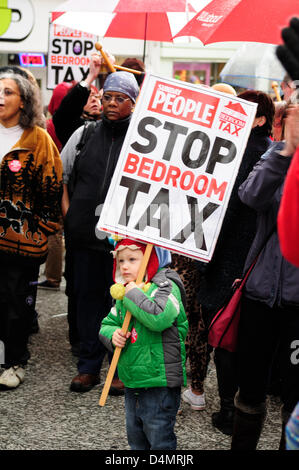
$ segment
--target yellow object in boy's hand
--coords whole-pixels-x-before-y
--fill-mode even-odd
[[[122,300],[125,294],[125,287],[124,285],[120,283],[115,283],[117,284],[113,284],[110,289],[110,293],[113,298],[117,300]]]
[[[110,293],[112,297],[116,300],[122,300],[125,295],[125,293],[132,289],[133,288],[137,287],[142,288],[143,292],[147,292],[149,289],[151,285],[151,283],[147,283],[145,284],[143,283],[137,286],[135,282],[131,281],[132,282],[128,283],[126,287],[122,284],[121,283],[117,283],[113,284],[110,288]]]

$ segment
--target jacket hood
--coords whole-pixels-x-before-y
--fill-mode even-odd
[[[53,115],[55,111],[59,108],[60,105],[62,100],[69,91],[73,86],[73,84],[68,82],[63,82],[59,84],[58,84],[53,91],[53,93],[50,101],[48,107],[49,112]]]
[[[126,283],[121,274],[118,261],[117,253],[127,248],[133,251],[140,250],[144,253],[146,248],[146,244],[133,240],[126,238],[124,238],[116,244],[114,251],[112,253],[114,258],[113,273],[113,278],[114,282],[122,284]],[[155,249],[153,249],[150,256],[147,267],[146,272],[146,281],[149,282],[156,273],[159,267],[159,261]]]

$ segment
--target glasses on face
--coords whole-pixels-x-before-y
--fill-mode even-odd
[[[116,103],[120,104],[124,103],[126,101],[131,99],[129,98],[124,98],[120,96],[115,96],[117,97],[108,94],[104,94],[102,98],[102,102],[103,101],[107,103],[111,102],[113,99]]]
[[[10,97],[14,95],[20,96],[21,95],[16,92],[8,88],[0,88],[0,95],[4,96],[5,98]]]

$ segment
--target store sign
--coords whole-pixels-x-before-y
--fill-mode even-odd
[[[48,64],[48,74],[47,89],[54,89],[56,85],[62,82],[80,81],[85,79],[88,73],[91,53],[96,51],[94,45],[97,40],[97,36],[77,30],[54,24],[49,24],[49,31]]]
[[[34,12],[31,0],[0,0],[0,41],[11,41],[18,42],[24,40],[32,31],[34,24]]]
[[[252,126],[256,111],[256,104],[209,88],[172,79],[167,79],[147,73],[144,81],[103,207],[98,208],[97,213],[101,212],[96,234],[102,236],[101,231],[117,234],[160,246],[187,256],[207,262],[211,260],[237,174]]]
[[[45,67],[46,64],[44,54],[40,53],[19,53],[19,57],[20,65],[23,67]]]

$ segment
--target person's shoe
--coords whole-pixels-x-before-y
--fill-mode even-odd
[[[71,383],[70,388],[71,391],[79,392],[81,393],[90,391],[94,386],[100,383],[100,379],[99,375],[89,374],[80,374],[80,373],[75,377],[74,377]]]
[[[193,393],[191,389],[190,389],[183,391],[182,397],[183,401],[189,404],[193,410],[201,410],[205,409],[206,406],[205,401],[205,397],[204,393],[200,395],[197,395]]]
[[[124,387],[125,389],[123,382],[118,378],[114,378],[112,381],[108,394],[112,396],[117,396],[124,395]]]
[[[11,367],[7,369],[1,374],[0,379],[0,389],[4,390],[16,388],[24,381],[25,374],[25,370],[21,367],[17,365]]]
[[[45,289],[55,291],[59,291],[60,289],[59,285],[57,285],[50,281],[46,280],[44,281],[36,283],[38,288]]]
[[[212,413],[212,422],[213,426],[220,430],[223,434],[232,436],[233,431],[234,413],[234,409],[230,409],[226,410],[222,409],[218,412],[216,412]]]

